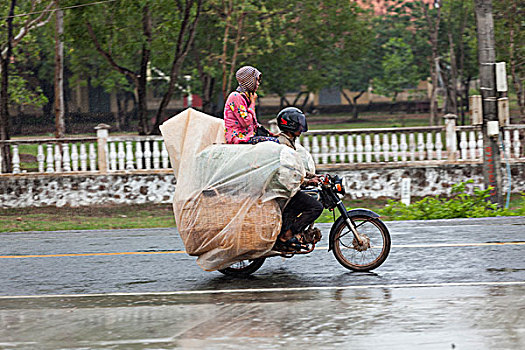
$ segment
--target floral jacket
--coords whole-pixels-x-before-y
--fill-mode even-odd
[[[225,134],[227,143],[232,144],[244,143],[246,142],[255,135],[258,124],[255,113],[255,107],[254,103],[248,104],[247,99],[240,92],[234,91],[229,95],[225,105],[224,112]]]

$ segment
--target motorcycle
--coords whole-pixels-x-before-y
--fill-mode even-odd
[[[321,181],[318,186],[301,190],[319,200],[325,208],[333,212],[337,209],[340,215],[334,222],[331,228],[328,241],[328,251],[332,251],[336,259],[341,265],[349,270],[363,272],[370,271],[382,265],[389,255],[391,244],[391,238],[387,227],[380,219],[378,214],[370,210],[361,208],[359,209],[347,210],[342,201],[341,197],[345,195],[345,191],[342,180],[339,176],[332,176],[328,174],[321,177]],[[268,257],[280,256],[286,258],[290,258],[298,254],[310,254],[321,239],[321,231],[312,224],[302,233],[300,238],[301,250],[272,250],[267,255],[253,259],[240,261],[224,269],[218,270],[223,274],[231,276],[247,276],[257,271]]]

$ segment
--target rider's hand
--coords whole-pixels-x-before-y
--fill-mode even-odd
[[[252,92],[254,93],[249,93],[250,102],[254,104],[255,103],[258,96],[256,92]]]
[[[308,178],[307,185],[315,186],[318,186],[320,184],[321,180],[320,178],[316,176],[316,177],[309,179]]]

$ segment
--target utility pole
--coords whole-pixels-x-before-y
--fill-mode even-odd
[[[63,39],[63,12],[59,6],[59,0],[55,0],[56,7],[55,28],[55,70],[54,81],[55,101],[54,105],[55,119],[55,134],[56,138],[64,138],[65,134],[65,123],[64,116],[65,114],[64,107],[63,72],[63,55],[64,48]]]
[[[483,172],[485,188],[491,187],[489,201],[496,203],[501,207],[503,206],[501,162],[501,157],[498,143],[499,131],[497,108],[497,100],[495,70],[495,50],[494,27],[492,12],[492,0],[475,0],[475,8],[477,29],[479,69],[483,111],[483,122],[482,126],[483,140]]]

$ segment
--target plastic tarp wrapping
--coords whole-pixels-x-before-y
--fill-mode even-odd
[[[173,205],[176,223],[188,254],[198,256],[197,263],[205,270],[210,271],[225,268],[237,261],[263,256],[270,252],[281,229],[281,205],[297,192],[305,174],[305,164],[309,168],[314,163],[308,160],[309,153],[297,152],[288,147],[272,142],[263,142],[256,145],[224,145],[224,126],[223,121],[192,109],[189,109],[166,121],[160,128],[167,148],[177,181]]]

